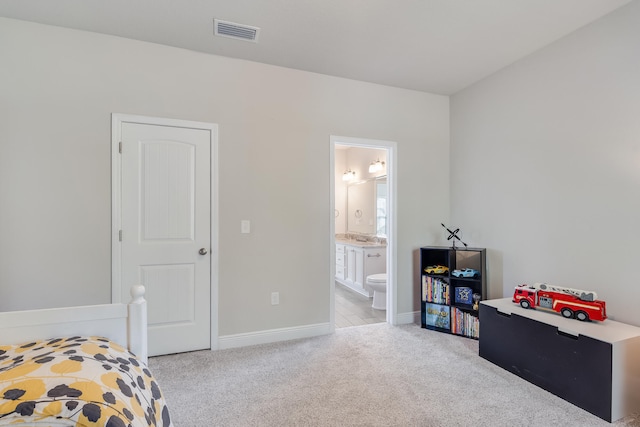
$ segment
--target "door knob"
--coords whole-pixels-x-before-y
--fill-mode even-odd
[[[208,253],[206,248],[202,248],[199,250],[199,254],[202,255],[206,255]]]

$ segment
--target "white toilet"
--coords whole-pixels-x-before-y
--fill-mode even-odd
[[[374,274],[367,276],[366,283],[374,293],[373,294],[373,299],[372,308],[379,310],[386,310],[386,302],[387,280],[387,273],[382,273],[380,274]]]

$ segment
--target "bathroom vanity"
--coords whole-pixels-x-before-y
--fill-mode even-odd
[[[362,242],[352,239],[346,240],[336,239],[336,281],[367,297],[373,296],[373,292],[369,291],[365,286],[365,281],[367,276],[373,274],[386,272],[386,245],[380,243],[370,242]]]
[[[387,188],[387,180],[385,175],[348,184],[347,190],[346,217],[346,233],[335,235],[336,271],[335,280],[340,283],[365,296],[372,297],[373,293],[365,283],[367,276],[387,272],[387,261],[386,244],[387,228],[386,213],[388,209]]]

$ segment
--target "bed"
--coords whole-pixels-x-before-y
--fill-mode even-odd
[[[128,304],[113,304],[0,313],[0,425],[59,426],[87,427],[92,426],[123,427],[152,426],[172,427],[168,409],[160,388],[147,366],[146,305],[143,286],[134,286],[132,290],[132,301]]]

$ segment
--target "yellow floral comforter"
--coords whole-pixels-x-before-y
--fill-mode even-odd
[[[7,424],[90,427],[96,426],[119,427],[158,426],[167,427],[172,426],[168,410],[159,387],[146,365],[124,348],[106,339],[98,337],[70,337],[0,347],[0,426]]]

